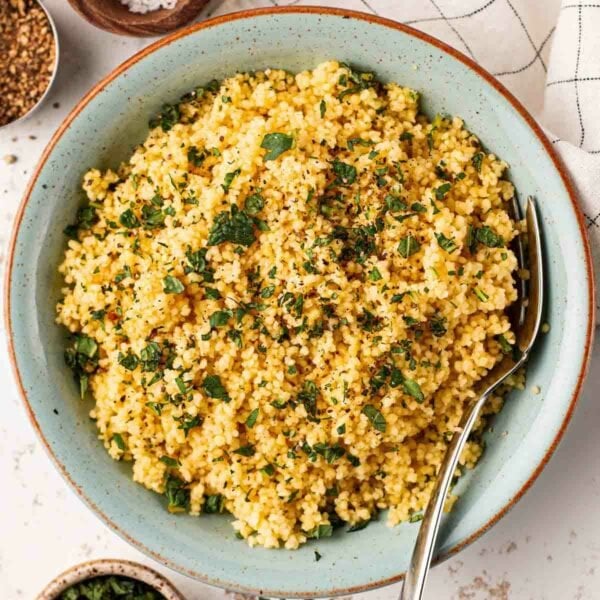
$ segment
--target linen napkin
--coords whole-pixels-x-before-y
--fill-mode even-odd
[[[544,129],[565,163],[578,192],[594,256],[596,279],[600,281],[600,148],[600,119],[597,115],[600,102],[600,1],[586,0],[290,0],[212,0],[205,9],[204,17],[214,16],[244,9],[269,6],[316,5],[349,8],[397,20],[437,37],[470,57],[499,79],[528,109]]]

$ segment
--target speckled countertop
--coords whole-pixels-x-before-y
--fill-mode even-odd
[[[600,404],[593,393],[600,384],[600,345],[594,351],[591,373],[573,420],[558,451],[531,491],[495,528],[459,555],[433,570],[426,600],[597,600],[600,595]],[[0,428],[0,600],[32,600],[48,580],[71,565],[91,558],[120,557],[150,564],[170,577],[190,600],[232,598],[235,596],[197,583],[158,566],[112,533],[74,496],[55,471],[27,421],[7,363],[3,324],[0,330],[0,374],[2,415]],[[93,28],[73,13],[65,0],[45,0],[59,27],[62,48],[61,69],[48,101],[31,119],[0,131],[0,262],[3,269],[12,220],[28,179],[48,139],[75,102],[102,76],[148,42],[113,36]],[[353,597],[357,600],[391,600],[399,596],[399,585]],[[17,159],[11,164],[1,159],[9,154]]]

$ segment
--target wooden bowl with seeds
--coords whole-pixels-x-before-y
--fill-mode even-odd
[[[78,13],[95,26],[113,33],[137,37],[148,37],[161,35],[182,27],[192,21],[200,12],[209,0],[177,0],[171,8],[160,8],[173,3],[166,1],[160,2],[156,0],[129,0],[124,3],[119,0],[69,0],[70,4]],[[145,10],[147,6],[151,8],[146,12],[134,12],[134,10]]]
[[[50,14],[38,0],[1,0],[0,5],[0,128],[22,119],[32,113],[42,102],[47,95],[54,80],[58,68],[59,46],[57,32]]]

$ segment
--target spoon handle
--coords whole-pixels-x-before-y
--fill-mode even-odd
[[[421,600],[430,566],[445,501],[461,453],[476,422],[481,409],[490,394],[496,386],[494,385],[486,390],[464,415],[461,421],[460,428],[454,435],[450,443],[436,479],[435,485],[421,524],[413,552],[409,568],[406,575],[400,600]]]

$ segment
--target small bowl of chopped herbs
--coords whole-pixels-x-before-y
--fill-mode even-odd
[[[125,560],[111,559],[102,559],[82,563],[72,567],[58,576],[38,595],[37,600],[185,600],[179,591],[163,576],[152,569],[141,564]]]

